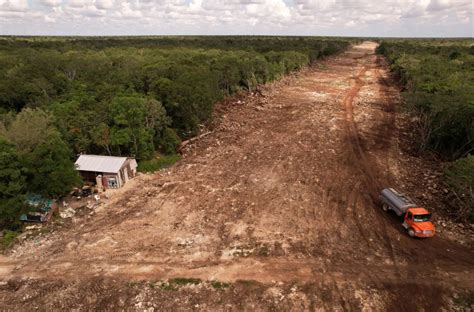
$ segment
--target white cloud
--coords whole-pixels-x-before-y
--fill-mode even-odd
[[[401,17],[404,18],[412,18],[421,17],[425,15],[426,13],[427,7],[429,4],[429,0],[416,0],[414,1],[406,1],[404,6],[401,7]]]
[[[169,34],[276,34],[381,36],[386,35],[436,36],[445,33],[460,36],[472,36],[472,0],[0,0],[0,32],[7,34],[19,33],[64,34]]]
[[[429,5],[428,5],[427,9],[431,11],[438,11],[446,9],[450,7],[450,1],[448,0],[431,0]]]
[[[99,9],[109,9],[113,8],[115,4],[114,0],[96,0],[95,2],[95,6]]]
[[[79,8],[85,7],[93,4],[93,0],[69,0],[68,5],[68,6],[72,7]]]
[[[58,6],[62,4],[62,0],[41,0],[40,3],[46,6],[54,7]]]
[[[336,0],[295,0],[295,3],[300,6],[301,9],[306,10],[319,10],[317,11],[327,10],[335,6],[336,4]]]
[[[44,18],[45,22],[49,23],[53,23],[56,22],[56,18],[52,17],[53,16],[46,15]]]
[[[20,12],[24,12],[28,10],[29,6],[27,0],[0,0],[0,11]]]
[[[134,8],[132,4],[128,2],[123,2],[122,5],[121,10],[119,11],[120,16],[128,18],[139,18],[143,16],[142,11],[139,10]]]

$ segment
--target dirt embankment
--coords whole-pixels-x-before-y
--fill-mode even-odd
[[[139,177],[136,186],[115,197],[110,204],[87,219],[71,220],[68,227],[18,246],[0,262],[0,299],[10,309],[29,309],[36,306],[46,309],[99,307],[106,309],[121,307],[125,309],[266,310],[335,310],[437,310],[449,304],[452,292],[474,289],[474,254],[471,243],[460,244],[441,235],[429,240],[409,239],[395,216],[382,213],[377,202],[377,195],[383,187],[393,186],[417,194],[411,187],[421,181],[419,173],[412,170],[414,162],[427,173],[433,165],[405,153],[402,128],[404,115],[397,113],[399,95],[382,59],[374,54],[375,43],[364,43],[339,56],[328,59],[296,75],[264,88],[262,97],[246,97],[218,107],[218,116],[212,133],[184,147],[185,158],[178,164],[152,176]],[[163,281],[177,277],[198,278],[205,282]],[[230,283],[223,286],[212,280]],[[421,204],[430,203],[419,197]]]

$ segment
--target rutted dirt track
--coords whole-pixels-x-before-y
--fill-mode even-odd
[[[326,60],[314,67],[270,87],[263,100],[223,109],[212,133],[187,148],[185,157],[180,163],[155,175],[137,177],[136,185],[93,216],[51,234],[39,244],[25,243],[0,262],[0,298],[8,309],[31,309],[36,306],[46,309],[57,309],[65,307],[111,309],[115,307],[143,309],[262,310],[270,309],[289,310],[383,310],[435,310],[448,303],[448,298],[454,288],[474,290],[474,251],[440,236],[426,241],[407,238],[396,217],[381,212],[375,200],[380,189],[388,186],[403,187],[400,182],[406,172],[399,145],[396,109],[399,94],[389,76],[384,60],[374,54],[375,43],[364,43],[339,56]],[[225,290],[216,290],[206,284],[169,291],[154,288],[142,283],[132,287],[126,282],[134,280],[159,281],[173,277],[192,277],[229,282],[254,279],[255,283],[240,282]]]

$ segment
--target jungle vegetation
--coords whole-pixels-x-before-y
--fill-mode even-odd
[[[352,39],[304,37],[54,37],[0,37],[0,228],[15,228],[19,214],[28,209],[24,205],[26,194],[31,193],[52,197],[64,195],[80,181],[73,164],[78,153],[132,156],[136,157],[142,170],[153,169],[178,157],[166,157],[164,162],[154,161],[156,154],[173,155],[181,140],[196,135],[200,126],[210,120],[215,102],[238,92],[253,91],[261,84],[272,81],[322,58],[342,51],[348,47]]]
[[[391,69],[397,76],[404,87],[403,96],[407,107],[413,115],[417,126],[420,150],[424,151],[429,150],[435,152],[446,160],[453,162],[446,167],[445,179],[447,184],[451,189],[452,200],[448,203],[452,213],[457,219],[474,221],[474,44],[473,40],[457,40],[414,39],[410,40],[383,40],[376,51],[386,56],[391,64]]]

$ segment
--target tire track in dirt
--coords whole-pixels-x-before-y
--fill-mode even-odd
[[[354,118],[353,103],[364,84],[364,79],[368,66],[364,64],[356,77],[352,79],[354,84],[342,102],[346,110],[346,127],[354,161],[360,169],[366,189],[370,194],[369,205],[373,208],[380,240],[384,242],[398,276],[402,279],[406,277],[415,280],[425,279],[416,266],[427,257],[435,259],[440,258],[446,258],[445,254],[441,257],[437,256],[442,254],[442,250],[457,249],[463,260],[465,251],[459,246],[441,242],[439,237],[427,241],[423,246],[425,257],[420,250],[420,243],[413,239],[409,240],[403,239],[403,244],[393,242],[387,226],[400,228],[399,223],[389,214],[382,213],[378,207],[378,193],[385,187],[398,185],[391,173],[389,159],[391,155],[392,138],[396,136],[394,99],[390,92],[390,81],[381,74],[383,61],[378,55],[375,60],[375,66],[369,67],[377,79],[381,101],[379,119],[374,122],[375,127],[369,127],[369,131],[365,131],[362,138]],[[427,303],[439,301],[440,290],[427,294]],[[405,254],[410,254],[408,257],[403,257],[402,261],[407,261],[408,267],[402,270],[401,265],[397,260],[401,250]],[[406,285],[414,293],[419,292],[419,284]],[[379,275],[374,275],[373,280],[377,285],[384,285]],[[373,157],[376,151],[377,159]],[[438,270],[432,268],[426,270]],[[398,230],[405,235],[404,231]],[[417,256],[412,255],[415,251]],[[453,259],[453,263],[458,262]]]
[[[342,103],[345,109],[346,127],[347,132],[346,134],[350,143],[350,148],[354,156],[354,160],[358,163],[354,164],[360,167],[365,178],[365,183],[369,191],[372,198],[376,198],[378,195],[378,190],[382,188],[373,170],[372,163],[368,160],[360,142],[360,138],[355,121],[354,122],[353,103],[354,99],[358,94],[364,83],[363,79],[368,68],[365,64],[363,67],[358,73],[356,77],[351,78],[353,85],[344,98]]]
[[[378,140],[380,145],[370,146],[376,148],[380,154],[386,153],[377,159],[382,163],[379,170],[380,173],[379,178],[384,182],[386,186],[397,185],[396,181],[391,173],[390,162],[390,147],[392,144],[393,138],[397,137],[398,128],[395,125],[395,114],[396,110],[393,104],[397,101],[394,97],[394,92],[397,93],[395,82],[388,77],[385,77],[382,73],[383,68],[387,66],[385,61],[381,56],[376,56],[374,73],[377,80],[381,96],[384,100],[380,108],[382,112],[382,121],[377,125],[375,130],[382,134],[383,140]],[[442,250],[447,249],[459,249],[459,246],[453,245],[446,242],[443,244],[439,244],[441,238],[437,237],[422,242],[425,253],[424,258],[438,259]],[[411,256],[404,259],[408,263],[405,275],[415,280],[423,278],[416,266],[421,261],[420,257],[413,257]],[[421,244],[415,239],[407,239],[403,244],[399,244],[398,249],[404,253],[419,253],[420,249],[418,245]],[[387,224],[400,230],[402,235],[406,236],[404,230],[400,227],[398,218],[393,218],[392,214],[382,213],[381,217],[385,219]],[[440,293],[433,292],[432,297],[432,302],[436,302],[437,296],[439,297]],[[408,285],[409,290],[415,292],[419,286],[415,285]],[[426,269],[436,271],[433,267]],[[398,154],[396,149],[393,154]],[[460,250],[460,255],[465,252]],[[433,245],[439,246],[435,249]]]
[[[117,269],[113,272],[107,272],[104,276],[111,275],[121,277],[145,278],[149,280],[160,280],[175,277],[191,277],[207,279],[212,271],[215,277],[222,281],[232,281],[239,277],[246,279],[257,279],[263,282],[268,282],[275,279],[285,282],[295,281],[306,282],[314,280],[324,280],[332,282],[346,280],[363,280],[375,282],[376,286],[389,282],[393,283],[402,282],[399,275],[394,271],[392,265],[386,264],[371,265],[370,271],[359,270],[355,271],[352,264],[338,265],[337,269],[318,261],[280,259],[277,258],[262,262],[254,259],[246,259],[239,262],[233,262],[213,264],[205,263],[196,263],[191,267],[186,267],[182,264],[176,263],[164,263],[160,260],[155,261],[125,260],[100,261],[94,260],[82,261],[91,270],[81,272],[81,280],[104,275],[104,271],[98,271],[97,268],[104,267],[111,265]],[[426,263],[421,263],[401,268],[403,276],[410,276],[413,270],[419,271],[417,283],[439,283],[443,285],[448,285],[454,282],[459,286],[472,287],[474,282],[464,273],[465,268],[452,266],[449,271],[443,271],[449,273],[450,279],[446,279],[437,272],[425,271]],[[64,262],[59,261],[50,263],[49,275],[61,271]],[[75,279],[77,272],[71,271],[60,276],[60,279],[75,281],[80,281]],[[311,269],[323,265],[324,271],[315,271]],[[82,266],[76,269],[81,270]],[[178,269],[181,264],[182,268]]]
[[[355,77],[351,77],[353,84],[343,100],[342,103],[345,109],[346,134],[350,143],[350,148],[354,156],[355,166],[359,167],[361,170],[363,181],[371,197],[371,207],[375,207],[377,202],[377,198],[380,191],[383,187],[379,180],[376,172],[374,172],[374,164],[369,160],[364,151],[361,144],[361,140],[358,131],[357,126],[354,120],[353,103],[354,99],[365,84],[364,79],[366,73],[369,68],[364,63],[362,68]],[[394,266],[398,272],[397,260],[391,240],[386,228],[386,223],[383,218],[377,217],[378,228],[382,232],[382,236]],[[376,211],[377,216],[379,215]]]

